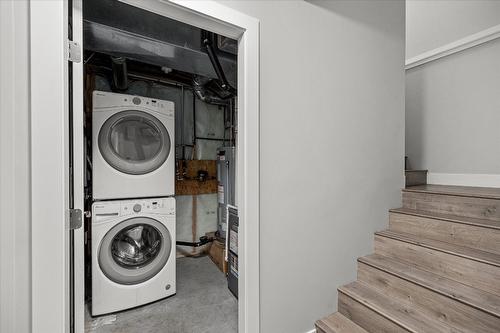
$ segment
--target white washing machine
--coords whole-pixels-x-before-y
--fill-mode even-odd
[[[175,153],[174,134],[175,126],[173,102],[136,96],[97,91],[93,91],[93,98],[92,128],[93,136],[93,159],[92,163],[93,195],[93,200],[168,196],[175,194]]]
[[[152,302],[172,295],[176,293],[176,258],[175,247],[176,239],[175,202],[175,198],[157,198],[120,201],[111,201],[95,202],[92,207],[91,243],[92,251],[92,303],[91,312],[92,316],[123,310]]]

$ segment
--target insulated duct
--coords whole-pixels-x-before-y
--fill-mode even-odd
[[[197,97],[205,103],[223,105],[227,105],[229,100],[223,99],[215,95],[204,87],[212,80],[204,77],[195,76],[192,83],[193,91]]]

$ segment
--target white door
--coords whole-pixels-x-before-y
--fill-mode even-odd
[[[50,333],[84,332],[84,247],[83,228],[72,230],[71,223],[71,213],[75,210],[83,210],[84,189],[83,184],[84,157],[83,152],[83,72],[82,53],[78,58],[78,47],[69,52],[70,39],[82,46],[82,0],[53,1],[49,0],[29,0],[30,22],[30,55],[31,155],[31,231],[32,311],[31,326],[33,333]]]
[[[85,166],[84,129],[83,80],[83,13],[82,0],[69,0],[68,5],[68,35],[69,43],[76,48],[70,52],[68,66],[68,116],[70,139],[69,154],[70,158],[69,183],[69,206],[73,212],[81,214],[83,219],[85,190],[84,185]],[[70,308],[69,315],[70,332],[79,333],[84,333],[84,296],[85,274],[84,243],[84,229],[83,224],[70,229],[68,249],[69,257],[69,269],[67,278],[69,279]]]

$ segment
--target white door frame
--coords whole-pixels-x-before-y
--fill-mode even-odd
[[[68,153],[69,137],[67,119],[68,91],[66,45],[67,27],[67,5],[66,1],[30,0],[31,113],[32,117],[31,134],[32,182],[32,333],[60,333],[69,331],[68,314],[69,305],[67,272],[68,268],[68,185],[67,176],[69,161]],[[171,0],[126,0],[126,2],[177,20],[239,40],[238,65],[238,169],[238,202],[241,225],[240,229],[239,294],[239,332],[252,333],[260,331],[259,244],[259,36],[259,21],[251,17],[213,1]],[[77,304],[76,317],[83,311]]]

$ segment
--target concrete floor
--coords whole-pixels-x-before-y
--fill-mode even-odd
[[[207,256],[200,258],[182,258],[177,260],[177,294],[169,298],[150,304],[111,315],[91,318],[87,310],[85,331],[89,333],[159,333],[237,333],[237,322],[238,308],[237,299],[228,291],[226,278]]]

